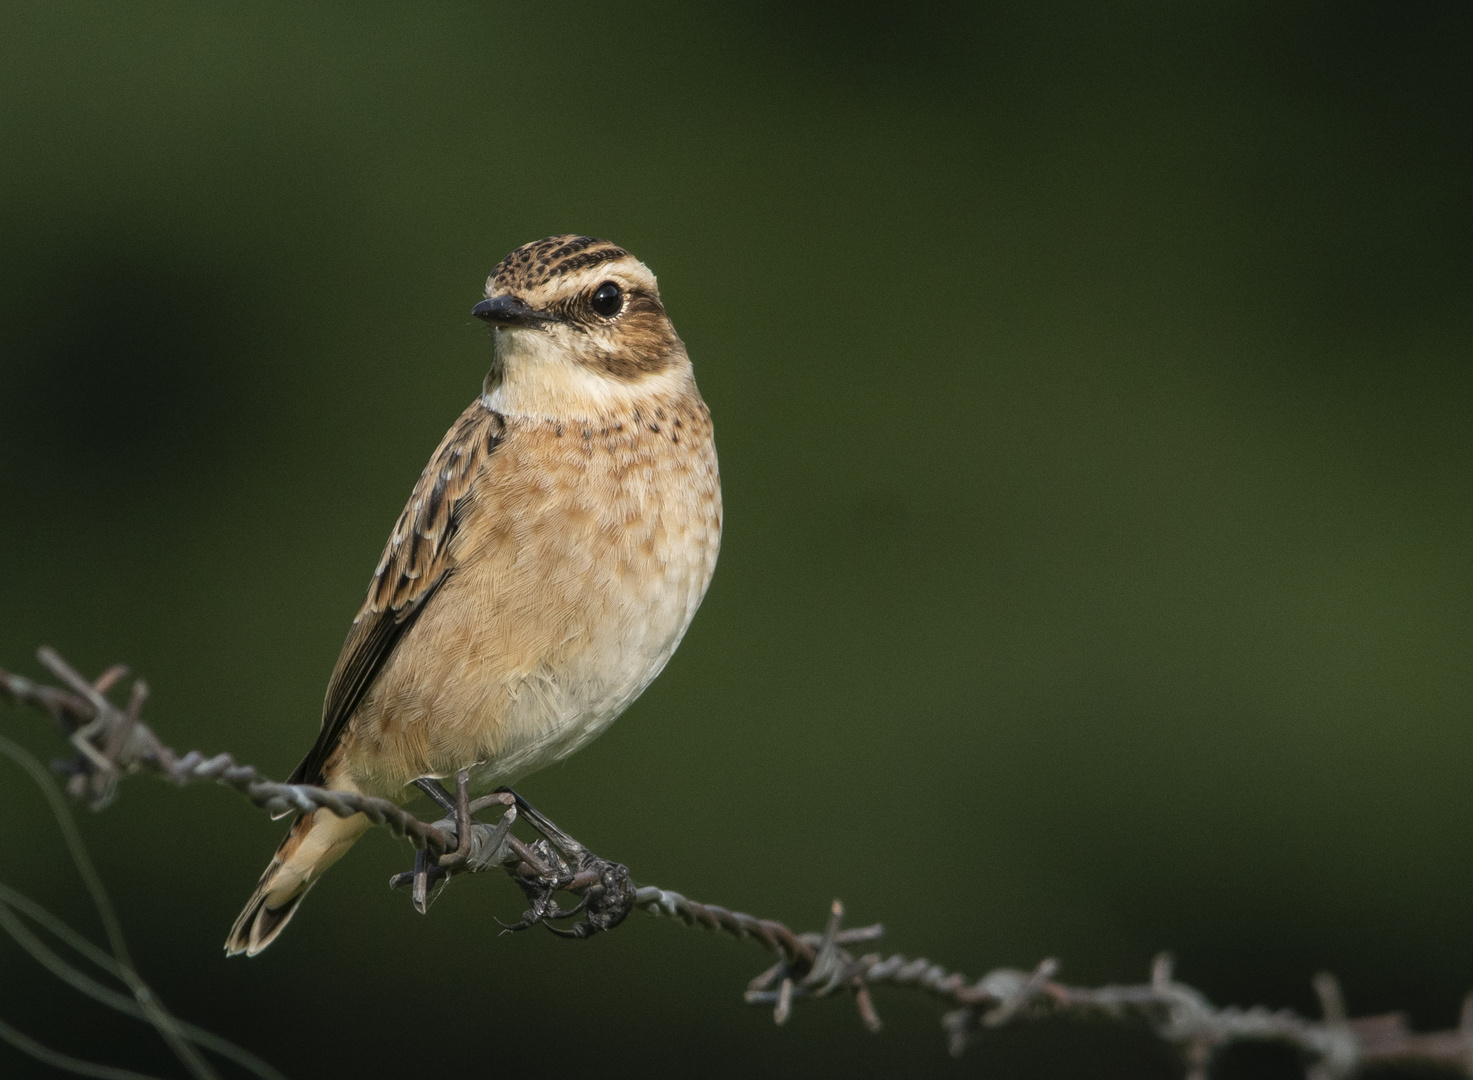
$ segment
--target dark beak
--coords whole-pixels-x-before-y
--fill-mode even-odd
[[[511,295],[503,295],[484,300],[475,305],[472,310],[472,315],[496,327],[508,327],[529,328],[538,326],[544,323],[557,321],[555,317],[537,311]]]

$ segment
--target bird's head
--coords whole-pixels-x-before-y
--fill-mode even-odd
[[[644,264],[613,243],[584,236],[565,235],[548,238],[517,248],[497,265],[486,282],[485,297],[471,312],[494,329],[495,362],[486,382],[486,394],[500,393],[500,406],[547,415],[566,415],[641,394],[675,378],[688,378],[689,363],[683,346],[662,305],[654,275]]]

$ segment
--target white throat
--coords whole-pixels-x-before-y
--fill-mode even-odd
[[[653,397],[666,397],[690,391],[693,379],[689,359],[683,356],[658,373],[627,381],[601,373],[575,360],[553,333],[530,329],[499,329],[496,333],[496,366],[487,378],[482,398],[487,407],[504,416],[531,420],[582,421],[624,412]]]

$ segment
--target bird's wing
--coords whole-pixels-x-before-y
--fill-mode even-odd
[[[454,569],[451,545],[475,478],[505,434],[504,418],[477,401],[451,427],[423,472],[395,526],[369,588],[368,595],[349,632],[327,689],[321,730],[316,743],[288,780],[292,783],[323,784],[326,766],[347,724],[402,639]]]

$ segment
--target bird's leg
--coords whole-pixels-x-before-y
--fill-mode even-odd
[[[513,848],[521,857],[521,865],[507,868],[532,904],[520,923],[507,929],[519,930],[541,923],[558,936],[582,939],[620,924],[633,908],[635,892],[626,867],[593,854],[508,787],[497,792],[509,797],[523,818],[545,838],[529,846],[516,844],[512,837]],[[563,891],[578,893],[580,900],[572,909],[560,909],[553,894]],[[550,922],[567,918],[586,912],[585,919],[568,930],[556,928]]]
[[[456,804],[452,796],[445,789],[438,779],[430,777],[423,777],[412,782],[418,788],[439,805],[442,810],[453,813],[456,808]]]
[[[451,815],[456,839],[455,847],[434,858],[427,849],[416,851],[414,870],[407,875],[398,875],[390,882],[391,888],[412,882],[412,902],[421,915],[427,911],[434,886],[458,870],[466,868],[474,848],[472,805],[469,793],[470,769],[460,769],[456,777],[456,795],[452,798],[436,778],[424,778],[414,781],[415,786],[428,795]],[[510,825],[508,821],[491,834],[495,838],[491,846],[493,854]]]
[[[524,819],[545,838],[560,854],[575,860],[587,854],[587,849],[568,834],[553,823],[533,807],[521,796],[508,786],[497,789],[497,793],[510,796]]]
[[[421,849],[415,851],[415,867],[412,873],[412,902],[417,912],[426,915],[431,898],[431,886],[446,876],[446,872],[432,861],[427,850]]]
[[[508,787],[472,801],[469,796],[469,769],[458,772],[454,796],[435,779],[422,778],[414,784],[446,812],[447,817],[435,825],[444,834],[455,833],[455,846],[436,858],[423,850],[416,853],[415,870],[397,875],[389,883],[394,888],[412,885],[415,908],[423,913],[433,898],[436,886],[456,873],[476,872],[500,863],[522,890],[530,904],[519,923],[506,929],[521,930],[541,923],[558,936],[582,939],[620,924],[633,908],[635,892],[626,867],[595,855]],[[542,837],[529,845],[509,832],[518,817],[525,819]],[[474,820],[478,812],[497,805],[505,808],[495,827]],[[572,908],[562,908],[555,899],[559,892],[571,892],[580,898]],[[584,919],[566,931],[551,924],[583,914]]]
[[[456,795],[451,810],[454,816],[456,835],[456,847],[440,857],[439,866],[448,872],[460,868],[466,864],[471,853],[473,843],[472,830],[473,823],[469,791],[470,769],[460,769],[456,777]]]
[[[416,851],[415,869],[394,875],[389,883],[391,889],[412,886],[415,905],[423,914],[434,895],[434,886],[456,874],[478,872],[497,864],[519,863],[522,857],[516,849],[528,849],[508,833],[517,816],[516,806],[509,796],[493,795],[468,802],[466,809],[470,817],[470,824],[461,835],[469,836],[469,850],[463,851],[457,835],[457,846],[437,859],[425,851]],[[474,814],[489,805],[502,805],[506,808],[499,822],[493,826],[474,820]],[[435,826],[443,831],[448,831],[449,819],[444,819]],[[441,792],[449,802],[449,794]]]
[[[506,795],[498,793],[472,800],[469,796],[467,771],[463,771],[458,778],[456,804],[457,834],[466,838],[464,844],[458,841],[456,849],[441,857],[439,865],[450,873],[478,872],[492,865],[518,861],[520,842],[509,833],[518,816],[514,801]],[[482,810],[497,805],[505,808],[499,822],[494,826],[475,820],[475,815]]]
[[[474,813],[495,802],[510,806],[512,800],[500,795],[471,801],[469,793],[470,773],[469,768],[458,770],[456,777],[456,794],[452,796],[437,779],[426,777],[415,780],[412,784],[431,797],[448,815],[447,820],[453,824],[457,846],[446,851],[441,857],[439,865],[447,870],[459,868],[469,857],[473,839]]]

